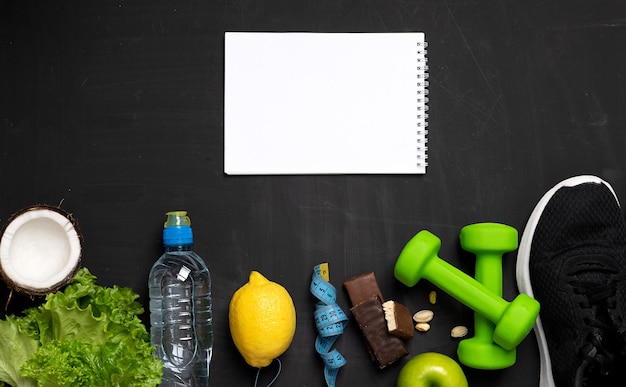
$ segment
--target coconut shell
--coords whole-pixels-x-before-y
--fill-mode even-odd
[[[47,210],[55,212],[61,215],[69,221],[77,235],[80,248],[75,265],[61,280],[55,282],[53,285],[41,288],[29,286],[18,282],[11,278],[3,266],[2,260],[0,260],[0,275],[12,291],[23,293],[31,297],[39,296],[43,296],[47,294],[53,293],[70,283],[79,269],[81,265],[83,242],[83,236],[79,228],[77,220],[72,214],[57,206],[53,206],[45,204],[39,204],[22,209],[11,216],[3,226],[0,232],[0,247],[6,231],[9,226],[20,217],[32,211],[36,211]]]

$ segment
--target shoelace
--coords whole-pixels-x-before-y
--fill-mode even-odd
[[[589,328],[589,332],[586,338],[586,343],[580,350],[582,362],[577,371],[575,379],[575,387],[583,387],[588,377],[595,374],[604,377],[610,375],[614,370],[614,364],[622,363],[621,359],[626,358],[626,332],[622,325],[621,316],[614,318],[611,312],[616,306],[615,297],[618,283],[623,278],[618,278],[616,271],[606,270],[608,280],[604,284],[590,281],[580,280],[575,277],[569,283],[574,289],[575,293],[581,296],[580,307],[593,309],[594,318],[585,318],[584,322]]]

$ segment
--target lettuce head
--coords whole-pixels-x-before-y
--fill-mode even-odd
[[[155,386],[161,382],[162,362],[153,356],[153,349],[150,345],[148,332],[138,316],[143,312],[143,308],[137,300],[138,296],[131,288],[103,287],[96,284],[96,277],[85,268],[81,268],[70,284],[60,291],[47,295],[44,304],[28,309],[20,317],[10,316],[5,320],[0,320],[0,386],[3,382],[14,387],[43,386]]]

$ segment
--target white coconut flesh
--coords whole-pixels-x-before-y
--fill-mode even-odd
[[[55,287],[67,280],[68,276],[72,275],[79,264],[81,253],[81,242],[78,233],[70,219],[57,211],[43,208],[23,212],[14,218],[6,227],[0,241],[0,264],[5,275],[20,288],[41,292]]]

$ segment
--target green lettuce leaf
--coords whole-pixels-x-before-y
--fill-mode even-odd
[[[31,356],[38,349],[38,342],[27,334],[20,331],[19,326],[14,317],[10,316],[5,320],[0,320],[0,380],[16,387],[27,386],[33,386],[30,382],[20,375],[20,368]]]
[[[155,385],[161,382],[161,364],[153,361],[152,348],[147,344],[139,348],[132,350],[123,342],[115,343],[111,342],[94,345],[74,340],[68,340],[60,341],[56,340],[47,345],[40,348],[26,363],[22,369],[22,375],[37,380],[37,385],[42,387],[69,386],[140,386]]]
[[[7,341],[19,346],[19,341],[28,341],[30,352],[10,364],[6,378],[0,368],[0,381],[18,387],[13,378],[16,370],[22,370],[16,375],[26,382],[30,380],[37,386],[153,386],[160,383],[162,374],[162,363],[153,356],[153,348],[149,343],[149,334],[138,316],[143,312],[143,308],[137,300],[138,296],[131,288],[103,287],[96,284],[96,278],[84,267],[77,272],[74,280],[61,291],[47,295],[44,304],[25,311],[23,317],[12,317],[5,322],[11,323],[18,334],[7,337]],[[6,353],[3,345],[0,349],[0,363]]]
[[[44,304],[26,316],[30,321],[27,329],[33,334],[37,336],[42,346],[53,340],[75,339],[80,341],[96,343],[112,340],[123,340],[126,335],[139,335],[137,339],[148,340],[149,336],[143,324],[138,317],[144,311],[142,305],[135,300],[139,297],[132,289],[128,288],[98,286],[95,282],[96,277],[91,274],[86,268],[82,268],[76,275],[73,281],[61,291],[48,295]]]

